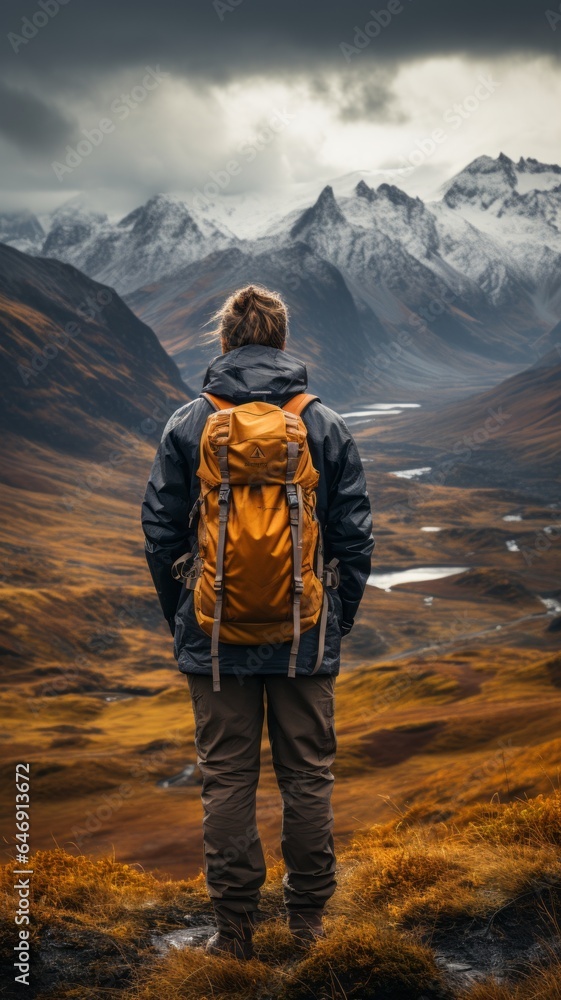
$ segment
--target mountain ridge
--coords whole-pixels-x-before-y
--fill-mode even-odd
[[[347,330],[333,330],[332,281],[338,282],[344,301],[350,296],[357,319],[348,321],[370,343],[371,352],[390,351],[397,340],[404,348],[385,372],[373,371],[365,384],[352,373],[363,364],[363,351],[344,360],[340,390],[329,398],[341,398],[350,377],[355,387],[346,398],[364,398],[380,389],[429,395],[438,387],[460,394],[482,389],[531,364],[552,346],[547,337],[561,316],[561,167],[521,157],[517,163],[504,155],[477,157],[450,180],[439,201],[423,201],[384,179],[375,189],[362,178],[347,178],[342,194],[338,183],[324,184],[313,203],[264,216],[251,238],[241,238],[209,206],[190,206],[173,195],[156,195],[115,223],[75,198],[53,214],[42,248],[124,294],[144,318],[149,317],[163,343],[174,353],[177,345],[181,368],[185,374],[196,334],[207,324],[213,311],[232,290],[249,281],[270,281],[292,304],[294,330],[310,361],[320,344],[332,358],[338,357],[337,339],[346,338]],[[40,240],[40,222],[29,217],[3,220],[12,243]],[[311,258],[315,257],[315,284],[321,271],[326,284],[322,294],[305,295]],[[298,245],[309,247],[303,277],[289,262],[299,254]],[[190,290],[181,288],[181,281],[196,283],[191,298],[198,298],[200,307],[183,309]],[[213,294],[200,294],[206,269]],[[196,371],[203,366],[198,348],[192,358]],[[219,258],[225,267],[222,283],[215,269]],[[290,267],[283,272],[279,254],[283,253]],[[200,325],[183,331],[181,324],[187,321]],[[170,299],[170,288],[176,287],[176,305]]]
[[[188,391],[175,365],[158,342],[154,333],[133,314],[113,290],[93,281],[72,266],[52,259],[30,257],[10,247],[0,245],[0,354],[3,360],[0,378],[0,427],[5,432],[42,442],[62,451],[84,454],[106,453],[119,429],[122,434],[140,433],[159,408],[165,423],[164,409],[170,411],[188,398]]]

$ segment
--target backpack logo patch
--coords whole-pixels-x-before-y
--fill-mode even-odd
[[[251,453],[249,457],[253,459],[264,459],[265,455],[263,451],[261,450],[259,446],[256,446],[252,453]]]

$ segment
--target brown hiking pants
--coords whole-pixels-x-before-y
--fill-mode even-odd
[[[205,873],[208,889],[219,923],[232,915],[256,911],[267,870],[256,824],[256,802],[266,691],[267,721],[272,757],[283,805],[281,846],[286,868],[283,884],[286,907],[293,911],[320,911],[336,888],[331,795],[334,780],[330,768],[337,750],[334,723],[334,677],[323,675],[287,677],[283,675],[249,676],[241,684],[237,676],[221,675],[221,692],[213,692],[211,676],[188,674],[196,726],[195,743],[203,777],[202,798],[204,813],[203,826]]]

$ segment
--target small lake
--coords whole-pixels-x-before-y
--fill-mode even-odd
[[[408,479],[412,479],[427,473],[430,472],[432,467],[422,467],[418,468],[408,469],[396,471],[392,471],[388,474],[401,478]]]
[[[404,410],[420,408],[420,403],[379,403],[377,404],[365,404],[359,409],[345,412],[341,414],[343,419],[351,421],[353,424],[370,422],[377,417],[383,417],[397,415],[401,414]]]
[[[414,567],[409,569],[384,573],[372,573],[367,580],[367,584],[389,592],[392,587],[402,584],[421,582],[438,579],[464,572],[470,568],[465,566],[453,567],[425,566],[423,567]]]

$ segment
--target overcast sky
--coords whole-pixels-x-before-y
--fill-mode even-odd
[[[43,212],[79,192],[87,192],[112,211],[128,209],[158,191],[187,191],[218,183],[227,193],[260,192],[276,195],[301,183],[318,182],[352,171],[396,171],[396,183],[425,196],[477,155],[533,156],[545,162],[561,162],[561,7],[557,0],[543,6],[541,0],[410,0],[369,3],[356,0],[110,0],[3,0],[0,16],[1,75],[0,82],[0,209],[27,207]]]

